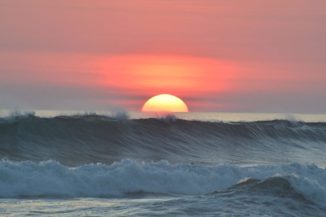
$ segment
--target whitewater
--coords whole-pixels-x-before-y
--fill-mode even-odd
[[[171,116],[156,118],[129,118],[123,115],[117,117],[93,114],[75,115],[62,115],[51,117],[42,117],[31,114],[0,117],[0,216],[7,216],[238,216],[326,216],[326,122],[312,122],[293,120],[221,121],[187,120]]]

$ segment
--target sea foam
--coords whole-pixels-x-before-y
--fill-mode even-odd
[[[208,194],[227,189],[249,177],[253,179],[262,180],[268,180],[272,177],[281,177],[287,180],[295,190],[309,200],[321,204],[326,204],[326,170],[313,165],[307,165],[293,164],[273,166],[248,166],[244,167],[231,165],[209,165],[171,164],[165,161],[146,163],[129,160],[125,160],[108,165],[102,164],[89,164],[76,167],[67,167],[55,161],[46,161],[37,163],[29,161],[19,162],[14,162],[3,159],[0,163],[0,197],[5,198],[38,197],[52,198],[55,197],[122,197],[139,192],[159,194],[170,194],[197,195]]]

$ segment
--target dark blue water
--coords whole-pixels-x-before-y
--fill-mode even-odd
[[[129,119],[124,116],[114,117],[90,115],[59,116],[48,118],[29,115],[5,117],[0,119],[0,195],[0,214],[16,216],[27,215],[44,216],[168,216],[326,216],[326,154],[326,123],[282,120],[239,122],[216,122],[181,120],[172,116],[161,118]]]

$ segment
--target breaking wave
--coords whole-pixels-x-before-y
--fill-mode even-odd
[[[129,119],[125,116],[111,117],[96,115],[59,116],[51,118],[42,118],[30,115],[0,118],[0,158],[5,158],[11,160],[23,160],[42,161],[52,159],[66,165],[74,166],[95,162],[110,163],[128,158],[137,160],[150,161],[167,160],[174,163],[219,163],[223,162],[236,163],[287,163],[291,162],[323,164],[326,159],[324,155],[326,148],[326,123],[311,123],[282,120],[250,122],[233,122],[227,123],[217,122],[188,121],[169,117],[160,119]]]
[[[117,162],[110,165],[100,164],[89,164],[76,167],[68,167],[54,161],[34,162],[29,161],[21,162],[14,162],[3,159],[0,163],[0,198],[45,197],[123,197],[138,193],[195,195],[210,194],[218,194],[227,191],[239,192],[244,190],[258,193],[269,194],[285,197],[292,197],[298,200],[304,200],[312,203],[321,204],[326,204],[326,187],[323,183],[326,179],[326,170],[313,165],[292,164],[273,166],[252,166],[244,167],[232,165],[210,165],[172,164],[165,161],[148,163],[129,160]]]

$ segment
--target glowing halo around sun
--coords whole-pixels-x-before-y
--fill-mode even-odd
[[[169,94],[161,94],[154,96],[147,100],[143,106],[141,110],[142,112],[159,113],[169,113],[184,112],[188,112],[189,110],[187,106],[184,101],[177,97],[173,95]]]

